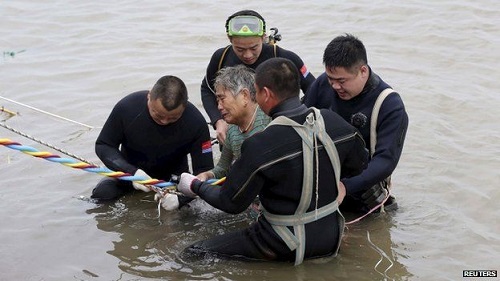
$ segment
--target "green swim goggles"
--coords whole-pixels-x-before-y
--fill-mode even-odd
[[[228,28],[227,33],[230,36],[263,36],[265,31],[263,27],[264,25],[263,21],[257,17],[253,16],[243,16],[237,16],[229,20],[227,28]]]

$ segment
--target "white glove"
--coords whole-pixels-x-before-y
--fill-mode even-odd
[[[156,202],[157,201],[160,200],[161,204],[161,205],[165,210],[170,211],[175,210],[179,208],[179,203],[178,196],[174,194],[167,193],[162,197],[160,194],[156,193],[154,198]]]
[[[140,190],[146,192],[152,191],[149,188],[142,184],[140,184],[136,182],[132,182],[133,186],[136,190]],[[142,180],[147,180],[152,178],[141,169],[138,169],[134,175],[134,176],[143,177],[145,178]]]
[[[191,198],[195,198],[197,195],[192,191],[191,186],[192,182],[196,179],[197,179],[194,175],[187,173],[182,173],[180,179],[179,183],[177,186],[177,190],[182,193],[186,196]]]

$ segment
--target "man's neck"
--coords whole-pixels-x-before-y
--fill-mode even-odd
[[[301,103],[298,97],[295,97],[284,100],[270,110],[269,115],[270,116],[274,119],[279,116],[288,116],[286,117],[298,115],[306,112],[307,111],[307,107]]]

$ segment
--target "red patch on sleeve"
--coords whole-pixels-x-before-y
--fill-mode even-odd
[[[306,65],[303,65],[300,70],[300,71],[304,78],[305,77],[309,74],[309,72],[307,68]]]
[[[211,141],[209,140],[207,141],[202,143],[202,153],[208,153],[212,152],[212,150]]]

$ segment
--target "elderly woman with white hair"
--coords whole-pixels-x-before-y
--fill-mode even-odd
[[[218,107],[224,120],[229,124],[225,143],[222,150],[220,158],[214,169],[198,174],[196,177],[203,181],[214,178],[220,178],[225,177],[233,161],[238,159],[241,153],[241,146],[244,140],[256,133],[261,131],[268,125],[271,120],[259,107],[256,101],[256,92],[254,82],[254,71],[243,65],[238,65],[233,67],[227,67],[219,70],[214,84],[216,92]]]
[[[242,65],[224,68],[219,71],[214,84],[216,92],[218,107],[224,120],[229,124],[225,142],[223,146],[220,158],[216,166],[212,169],[198,174],[197,178],[203,181],[211,179],[220,179],[226,176],[233,162],[241,156],[241,146],[244,140],[258,132],[262,131],[270,122],[271,118],[264,113],[259,107],[256,101],[255,77],[254,70]],[[169,211],[178,209],[179,205],[175,195],[171,194],[166,194],[161,199],[161,204],[164,209]],[[258,199],[252,206],[258,213]],[[156,195],[155,200],[160,199]]]

